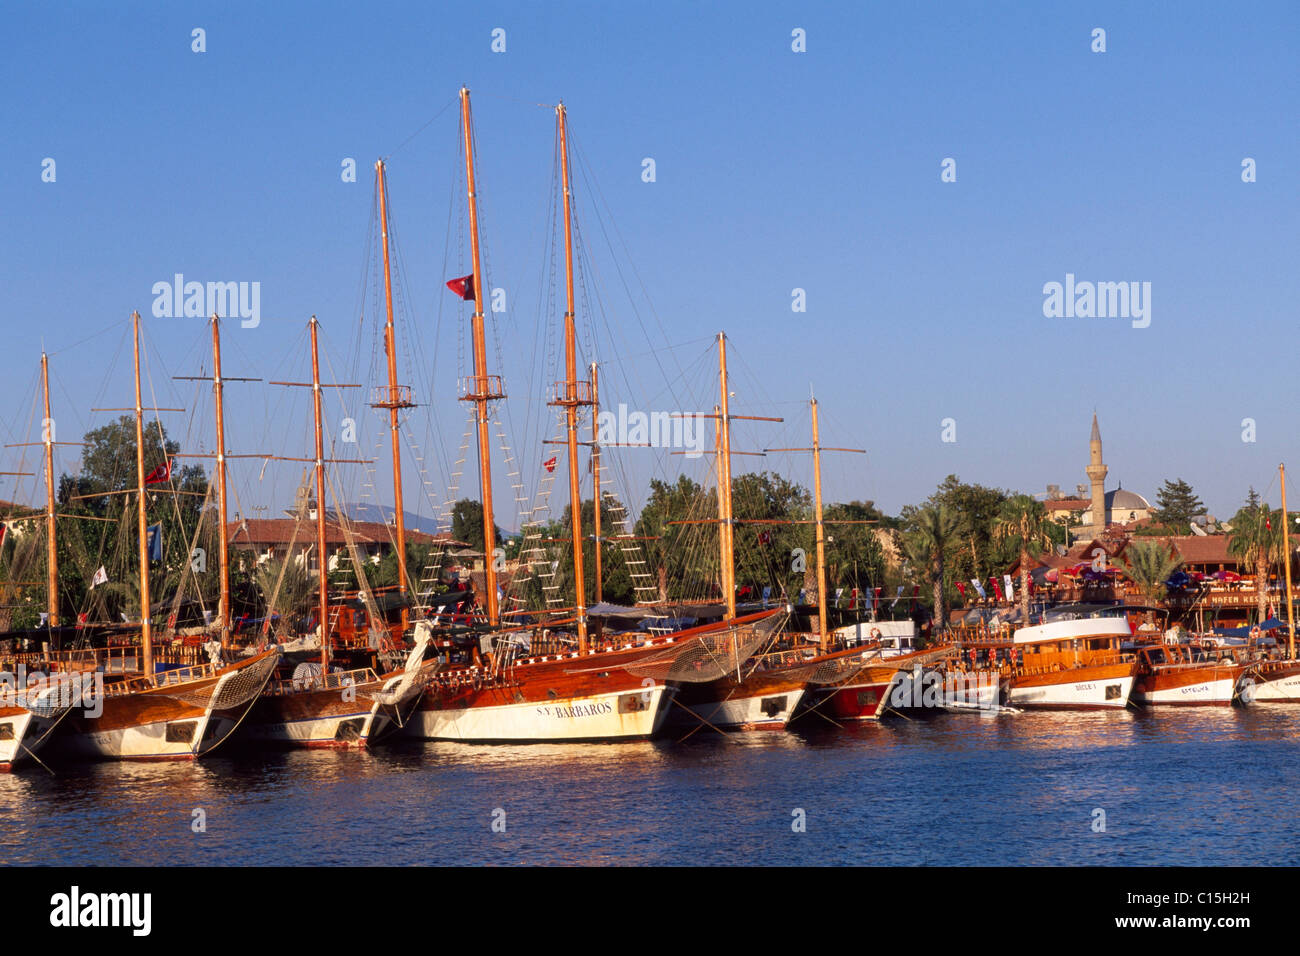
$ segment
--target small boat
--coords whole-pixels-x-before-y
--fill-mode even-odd
[[[994,670],[1002,674],[1006,685],[1004,704],[1027,709],[1125,709],[1133,692],[1137,663],[1132,654],[1123,653],[1121,641],[1131,637],[1130,627],[1123,616],[1059,620],[1020,628],[1010,636],[966,636],[956,643],[970,658],[970,668]]]
[[[1229,706],[1237,701],[1242,692],[1243,679],[1252,666],[1246,661],[1238,659],[1236,652],[1228,648],[1205,647],[1199,644],[1162,644],[1137,648],[1137,673],[1133,688],[1133,698],[1136,703],[1146,706]]]
[[[226,665],[214,662],[162,671],[153,675],[116,677],[106,681],[96,717],[89,708],[67,714],[51,748],[75,757],[152,760],[163,759],[193,759],[208,754],[233,734],[269,681],[280,655],[277,647],[234,664]]]
[[[75,708],[93,706],[94,688],[92,674],[71,673],[54,675],[34,687],[20,689],[10,688],[8,684],[0,685],[0,772],[7,772],[28,761],[39,762],[38,752],[51,738],[61,723]]]

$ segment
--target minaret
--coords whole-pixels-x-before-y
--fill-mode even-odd
[[[1091,483],[1091,508],[1092,524],[1097,533],[1103,532],[1108,522],[1105,507],[1104,479],[1109,471],[1102,458],[1102,443],[1096,415],[1094,412],[1090,442],[1090,462],[1086,469],[1086,473]]]

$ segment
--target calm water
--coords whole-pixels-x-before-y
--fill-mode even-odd
[[[1300,785],[1300,707],[1115,714],[943,715],[842,729],[728,736],[699,732],[683,743],[491,747],[401,742],[372,753],[233,753],[195,764],[100,764],[60,767],[54,777],[38,767],[0,778],[0,842],[6,862],[80,865],[437,864],[1115,864],[1295,864],[1300,861],[1300,815],[1291,808]],[[190,829],[196,807],[206,813],[206,833]],[[1106,832],[1093,832],[1094,808],[1105,810]],[[796,808],[805,811],[806,832],[792,832]],[[505,833],[491,830],[496,810],[504,810]]]

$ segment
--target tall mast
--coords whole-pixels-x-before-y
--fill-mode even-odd
[[[503,397],[499,376],[488,376],[484,328],[483,283],[480,252],[469,89],[462,88],[460,93],[473,270],[474,311],[472,325],[474,372],[471,386],[462,399],[475,402],[484,537],[485,577],[485,605],[489,626],[496,627],[500,620],[494,559],[495,529],[492,495],[488,401]]]
[[[1295,659],[1295,637],[1294,608],[1292,596],[1292,580],[1291,571],[1292,549],[1289,532],[1290,520],[1287,511],[1285,470],[1284,465],[1280,463],[1279,468],[1281,483],[1283,560],[1285,573],[1288,631],[1288,659]]]
[[[406,560],[404,510],[399,423],[399,411],[412,406],[409,389],[398,384],[397,375],[394,318],[391,281],[385,164],[380,159],[376,164],[380,212],[386,312],[385,343],[387,362],[388,386],[386,399],[374,405],[389,409],[393,472],[396,544],[399,590],[401,597],[401,629],[405,632],[408,620],[407,597],[409,587]],[[318,496],[318,513],[323,509],[324,501]]]
[[[726,592],[727,618],[731,619],[736,617],[736,602],[734,580],[734,543],[732,517],[731,484],[729,390],[726,362],[726,333],[719,332],[717,338],[719,351],[721,439],[719,478],[720,512],[720,528],[723,545],[723,579]]]
[[[138,548],[140,579],[141,618],[141,635],[143,670],[146,677],[152,678],[154,669],[153,664],[151,609],[147,544],[147,527],[145,495],[144,445],[140,361],[140,317],[137,311],[132,313],[134,358],[136,439]]]
[[[231,609],[227,533],[227,472],[224,429],[223,384],[221,365],[219,318],[215,313],[211,321],[212,328],[216,435],[216,470],[218,485],[218,543],[220,592],[219,611],[220,642],[223,648],[229,647]]]
[[[810,400],[813,444],[811,448],[794,448],[764,449],[768,452],[811,452],[813,456],[816,548],[816,571],[817,577],[819,641],[822,652],[828,651],[830,643],[827,615],[827,586],[825,552],[825,525],[822,495],[821,466],[821,454],[824,450],[865,454],[865,449],[833,447],[825,448],[820,444],[819,423],[819,405],[815,397]],[[856,521],[850,520],[833,523],[846,524],[875,523],[871,521]]]
[[[718,490],[717,497],[719,562],[722,592],[724,596],[733,592],[728,576],[730,566],[726,534],[726,505],[722,489],[724,485],[722,443],[723,420],[719,405],[714,405],[715,429],[715,444],[714,449],[716,485]]]
[[[47,600],[48,624],[51,629],[58,626],[57,560],[55,519],[56,519],[53,473],[53,451],[54,437],[51,417],[47,355],[43,351],[41,359],[44,417],[43,440],[45,451],[45,475],[47,506]]]
[[[571,220],[571,192],[567,140],[567,112],[562,102],[556,109],[559,134],[560,160],[562,181],[565,254],[566,308],[564,322],[566,380],[563,384],[563,397],[552,403],[565,407],[567,426],[567,444],[574,578],[575,612],[579,652],[587,650],[587,627],[583,541],[581,527],[581,499],[578,465],[577,413],[579,405],[590,404],[589,391],[587,396],[580,395],[576,361],[575,304]]]
[[[322,418],[322,403],[318,353],[317,320],[313,314],[310,321],[310,332],[315,450],[316,518],[316,542],[319,570],[319,603],[322,682],[328,673],[330,644],[328,606],[328,574],[326,545],[324,466],[324,448]],[[399,560],[399,568],[405,563]]]
[[[819,435],[818,403],[814,396],[811,401],[812,434],[813,442],[812,449],[814,469],[814,489],[816,516],[816,545],[819,633],[821,650],[826,651],[829,645],[827,621],[825,546],[821,475],[821,451]]]
[[[602,547],[602,520],[601,515],[602,501],[600,449],[598,442],[598,430],[597,425],[599,414],[598,383],[598,370],[596,362],[592,362],[589,368],[590,372],[592,407],[592,452],[591,463],[593,478],[594,516],[594,600],[599,603],[603,600]]]

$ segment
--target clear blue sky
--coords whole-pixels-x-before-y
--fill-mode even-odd
[[[130,309],[145,314],[154,378],[198,372],[208,344],[200,321],[151,317],[152,283],[173,277],[261,282],[262,326],[228,329],[227,375],[300,378],[305,317],[321,316],[334,377],[370,383],[372,329],[353,358],[376,159],[390,154],[390,192],[405,278],[401,332],[421,408],[411,418],[416,444],[443,446],[430,481],[441,486],[463,426],[455,382],[459,310],[441,286],[460,260],[456,89],[473,89],[491,283],[508,289],[510,308],[497,325],[511,395],[507,427],[530,485],[544,456],[538,406],[552,336],[535,345],[547,282],[544,241],[555,119],[535,104],[565,101],[589,179],[578,182],[579,218],[607,314],[593,340],[614,400],[649,409],[713,404],[708,337],[725,328],[736,359],[735,412],[787,416],[787,425],[739,427],[737,447],[805,444],[809,384],[823,403],[825,443],[869,447],[871,455],[827,462],[827,498],[872,498],[889,512],[924,498],[945,475],[1032,492],[1083,482],[1091,413],[1099,413],[1111,479],[1152,498],[1162,478],[1186,477],[1219,516],[1231,514],[1252,484],[1276,502],[1276,463],[1299,462],[1292,360],[1296,325],[1300,160],[1300,8],[1295,4],[812,4],[719,3],[221,4],[11,5],[1,12],[0,305],[4,313],[8,441],[25,441],[41,343],[53,354],[60,441],[106,419],[89,408],[129,404],[130,354],[119,354]],[[232,398],[231,451],[306,454],[305,398],[250,384]],[[1073,272],[1079,280],[1151,282],[1151,327],[1116,318],[1044,318],[1042,286]],[[235,477],[244,508],[287,506],[299,468],[252,464]],[[625,451],[621,479],[636,503],[647,476],[706,467],[652,452]],[[207,399],[180,385],[168,395],[191,411],[165,420],[186,445],[203,446]],[[776,455],[765,464],[808,484],[806,460]],[[340,181],[342,158],[357,159],[358,183]],[[1242,183],[1242,158],[1256,160],[1258,182]],[[806,289],[807,313],[791,312],[793,288]],[[657,182],[641,182],[642,158],[655,158]],[[939,181],[944,158],[956,159],[957,182]],[[942,419],[956,419],[957,442],[941,442]],[[792,29],[806,30],[807,53],[791,51]],[[1242,418],[1256,420],[1257,442],[1242,442]],[[193,28],[206,30],[206,53],[191,52]],[[1106,53],[1090,51],[1095,27],[1106,29]],[[56,160],[57,181],[41,182],[43,158]],[[506,29],[506,53],[489,49],[496,27]],[[0,497],[33,495],[5,478]],[[382,436],[364,411],[364,445]]]

